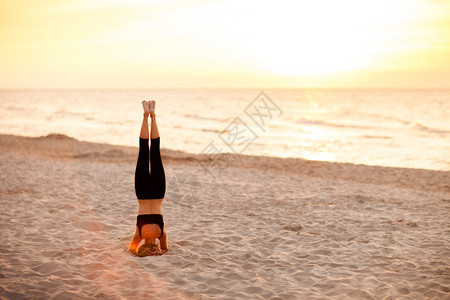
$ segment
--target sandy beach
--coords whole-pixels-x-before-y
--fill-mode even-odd
[[[450,286],[450,172],[382,167],[266,157],[227,154],[218,158],[161,149],[166,173],[167,191],[163,209],[170,251],[162,256],[138,258],[130,254],[127,249],[135,228],[138,204],[134,192],[134,171],[138,148],[82,142],[63,135],[52,135],[40,138],[0,135],[0,298],[5,299],[333,299],[448,299]]]

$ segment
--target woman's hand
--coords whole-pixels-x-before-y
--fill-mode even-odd
[[[167,252],[169,250],[165,249],[162,249],[162,250],[155,244],[144,244],[138,249],[133,251],[131,250],[129,251],[133,254],[140,257],[148,256],[152,256],[161,255]]]
[[[149,249],[146,253],[146,256],[152,256],[161,255],[165,253],[166,251],[167,253],[167,250],[163,250],[158,249],[151,251]]]
[[[131,253],[136,256],[141,257],[147,256],[146,253],[142,252],[139,252],[134,250],[130,250]]]
[[[167,249],[163,250],[155,249],[157,250],[144,249],[146,250],[136,251],[131,251],[130,249],[130,252],[136,256],[141,257],[150,256],[154,256],[161,255],[167,252],[168,251]]]

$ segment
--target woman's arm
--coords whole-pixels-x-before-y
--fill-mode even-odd
[[[168,251],[168,247],[166,231],[164,229],[163,234],[159,239],[160,245],[160,246],[162,254]]]
[[[134,235],[129,247],[129,251],[134,254],[137,255],[137,249],[141,241],[141,237],[139,236],[139,232],[137,227],[136,225],[136,230],[135,235]]]

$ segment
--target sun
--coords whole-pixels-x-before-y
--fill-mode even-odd
[[[239,32],[232,44],[239,48],[240,54],[235,51],[234,55],[239,55],[263,69],[273,74],[286,75],[320,75],[338,72],[357,70],[376,67],[384,56],[394,52],[398,52],[402,45],[410,36],[410,32],[415,30],[413,22],[417,20],[417,12],[423,3],[419,0],[375,1],[344,0],[340,1],[329,0],[307,1],[281,1],[274,6],[255,5],[255,13],[253,17],[236,20],[228,24],[230,32]],[[229,47],[230,52],[234,50]]]

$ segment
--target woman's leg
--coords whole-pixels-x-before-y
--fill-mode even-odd
[[[144,110],[144,114],[140,132],[139,145],[139,154],[135,174],[135,187],[136,195],[138,199],[144,199],[146,198],[145,194],[147,189],[146,186],[149,180],[150,175],[149,164],[149,141],[148,143],[149,136],[148,121],[149,111],[146,106],[147,104],[143,101]]]
[[[140,138],[145,139],[149,139],[149,131],[148,118],[148,114],[143,113],[145,114],[144,115],[141,127],[140,134]]]
[[[164,198],[165,192],[165,175],[160,153],[160,141],[159,132],[156,120],[155,111],[155,101],[143,102],[144,110],[144,114],[140,132],[139,147],[139,153],[135,175],[135,185],[136,195],[138,199],[160,199]],[[151,140],[151,146],[149,150],[149,139],[148,118],[149,114],[151,118],[151,129],[150,134]]]
[[[158,127],[156,121],[155,108],[156,104],[155,101],[150,101],[149,104],[149,112],[151,119],[151,139],[155,139],[159,137],[160,137]],[[148,130],[148,125],[147,128]]]
[[[160,139],[159,132],[156,120],[155,109],[155,101],[151,101],[150,104],[151,130],[150,137],[151,135],[150,158],[151,170],[150,174],[152,178],[154,185],[155,192],[155,196],[158,200],[164,198],[165,192],[165,174],[160,153]]]

